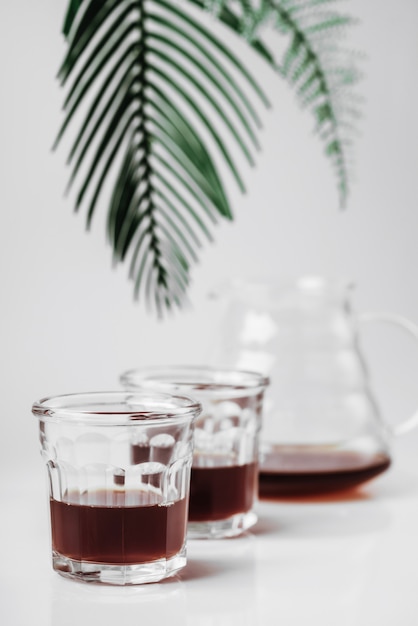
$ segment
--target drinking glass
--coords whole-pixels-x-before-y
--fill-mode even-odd
[[[174,366],[132,370],[122,374],[121,381],[127,390],[146,387],[173,393],[186,393],[201,403],[202,413],[196,422],[194,451],[191,478],[188,532],[189,538],[219,538],[237,536],[255,524],[257,517],[254,509],[257,493],[259,435],[262,422],[262,409],[264,392],[269,382],[268,378],[254,372],[191,366]]]
[[[53,568],[63,576],[88,582],[127,585],[159,581],[174,574],[186,565],[186,535],[193,443],[194,422],[201,409],[199,403],[189,398],[149,392],[112,392],[81,393],[45,398],[33,405],[32,412],[38,418],[41,453],[46,464],[49,490]]]

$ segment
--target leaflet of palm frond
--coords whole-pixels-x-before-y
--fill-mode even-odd
[[[267,0],[270,4],[272,12],[277,16],[282,31],[290,37],[290,42],[284,54],[281,65],[282,75],[296,87],[296,91],[303,106],[310,108],[315,118],[317,131],[325,144],[325,153],[333,162],[338,181],[341,206],[345,205],[349,187],[347,164],[348,160],[345,136],[351,125],[346,123],[347,110],[338,107],[342,89],[346,89],[354,84],[359,75],[351,69],[335,63],[323,42],[327,42],[355,22],[350,17],[326,11],[317,12],[318,3],[316,0],[301,3],[297,0],[287,0],[283,1]],[[350,72],[350,81],[337,80],[337,76],[347,76]],[[328,5],[332,0],[325,0],[319,4]],[[340,56],[333,51],[335,60]],[[334,42],[334,48],[338,50],[338,44]]]
[[[113,13],[122,7],[133,6],[135,1],[139,10],[138,0],[122,0],[83,0],[76,19],[74,19],[70,30],[66,36],[67,42],[72,46],[67,51],[60,68],[58,75],[60,77],[66,70],[67,64],[75,62],[79,58],[90,43],[90,35],[92,29],[98,30],[106,20]]]
[[[271,65],[275,66],[275,58],[269,49],[262,40],[256,37],[246,37],[246,25],[242,15],[238,15],[234,12],[233,8],[229,7],[227,3],[223,3],[219,8],[216,14],[216,19],[225,25],[239,36],[245,38],[250,46]],[[206,8],[207,0],[189,0],[187,1],[205,11]],[[265,105],[269,104],[267,99],[265,99]]]
[[[196,161],[209,180],[212,186],[223,199],[225,210],[229,206],[227,201],[219,174],[217,168],[206,147],[194,127],[178,108],[174,107],[170,101],[158,87],[150,83],[149,87],[155,92],[150,101],[158,114],[164,118],[165,123],[169,125],[175,133],[180,147],[186,144],[190,151],[189,153]],[[233,217],[226,212],[224,212],[225,217]]]
[[[154,132],[150,134],[158,144],[162,146],[170,158],[170,162],[174,170],[178,171],[179,175],[184,174],[204,196],[211,203],[216,206],[219,199],[219,193],[223,191],[212,184],[211,177],[212,172],[210,167],[211,162],[205,163],[193,158],[196,154],[184,136],[178,133],[176,128],[170,125],[170,120],[164,117],[162,122],[157,115],[149,125],[154,127]]]
[[[67,37],[68,36],[75,18],[81,6],[83,0],[70,0],[68,5],[63,24],[62,29],[63,34]]]
[[[142,168],[142,163],[137,161],[135,149],[130,144],[122,161],[118,175],[114,185],[107,217],[107,228],[108,236],[114,250],[114,257],[115,261],[121,260],[126,252],[125,245],[121,245],[122,238],[128,247],[131,239],[138,226],[136,223],[137,211],[137,206],[140,205],[142,198],[137,196],[138,183],[137,174]],[[128,230],[127,234],[123,238],[123,230]],[[141,160],[145,161],[145,155],[143,155]],[[131,236],[132,227],[134,231]]]

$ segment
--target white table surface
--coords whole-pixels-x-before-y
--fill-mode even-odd
[[[397,444],[392,468],[369,484],[358,497],[327,501],[258,503],[259,522],[250,533],[238,539],[218,541],[189,541],[188,565],[178,576],[162,583],[122,588],[79,583],[62,578],[51,568],[45,485],[41,473],[34,469],[13,478],[4,471],[0,484],[1,506],[0,526],[1,548],[0,571],[0,624],[10,626],[122,625],[253,626],[275,624],[286,626],[418,626],[418,445]]]

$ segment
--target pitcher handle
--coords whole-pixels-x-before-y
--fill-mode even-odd
[[[392,324],[401,328],[411,335],[418,341],[418,325],[407,318],[397,314],[376,312],[368,312],[357,315],[357,319],[362,322],[380,322]],[[390,426],[391,432],[396,436],[406,433],[418,426],[418,408],[413,414],[399,424],[394,426]]]

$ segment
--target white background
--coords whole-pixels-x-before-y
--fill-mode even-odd
[[[126,268],[111,269],[111,254],[99,221],[89,234],[85,233],[83,216],[74,216],[71,203],[63,194],[68,175],[62,151],[52,154],[50,149],[61,119],[62,94],[54,77],[64,50],[60,29],[65,5],[64,0],[2,0],[0,7],[0,209],[1,322],[0,327],[2,402],[0,461],[7,471],[14,467],[40,472],[35,421],[30,412],[32,401],[48,394],[117,387],[118,374],[126,368],[154,363],[202,362],[216,328],[216,312],[206,298],[210,288],[234,276],[273,274],[287,276],[314,273],[350,278],[356,282],[355,309],[382,309],[399,312],[418,322],[417,241],[418,220],[417,193],[418,96],[417,57],[418,4],[414,1],[353,0],[340,6],[361,20],[346,42],[366,54],[360,91],[365,97],[361,134],[356,146],[356,178],[346,212],[340,211],[333,174],[312,131],[312,118],[300,110],[290,89],[242,47],[242,54],[254,67],[273,101],[273,109],[265,117],[265,127],[261,138],[263,147],[256,170],[247,174],[248,193],[244,198],[230,188],[236,219],[232,225],[225,223],[217,227],[215,243],[206,247],[194,272],[190,297],[193,308],[162,322],[147,314],[142,305],[134,302]],[[389,333],[374,343],[375,374],[389,412],[395,420],[414,407],[417,395],[418,349]]]

